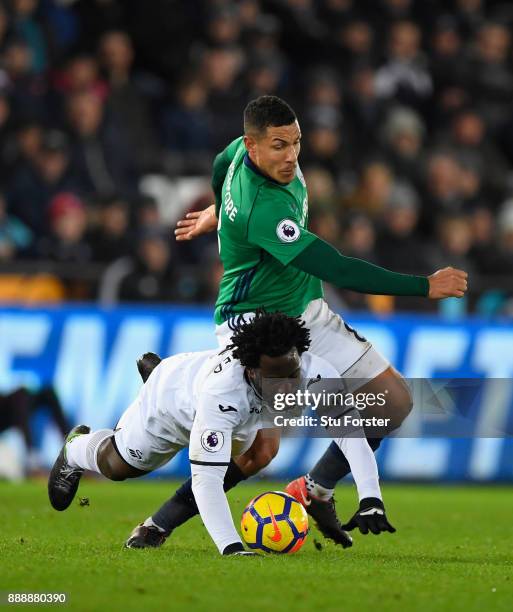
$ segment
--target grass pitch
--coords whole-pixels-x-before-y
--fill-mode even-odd
[[[83,480],[78,495],[89,498],[90,506],[79,506],[78,498],[67,512],[57,513],[48,504],[45,481],[16,484],[0,483],[0,591],[7,592],[67,592],[67,609],[88,611],[105,610],[254,610],[269,612],[288,610],[404,611],[511,611],[513,607],[513,541],[511,488],[384,485],[388,514],[398,533],[377,536],[356,534],[353,549],[345,550],[324,541],[314,528],[302,550],[297,555],[259,558],[221,558],[197,517],[175,532],[161,550],[124,550],[123,543],[133,527],[147,516],[175,489],[175,483],[148,481],[114,483]],[[247,502],[261,491],[283,488],[280,484],[257,481],[239,486],[229,496],[236,522]],[[339,514],[345,519],[356,509],[355,493],[347,486],[338,491]],[[322,541],[322,550],[317,549],[313,540]]]

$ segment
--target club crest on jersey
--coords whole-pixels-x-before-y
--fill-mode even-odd
[[[283,242],[289,243],[298,240],[300,236],[300,229],[297,224],[293,221],[289,219],[284,219],[277,224],[276,233],[279,239]]]
[[[215,452],[219,451],[223,447],[224,441],[224,436],[222,432],[210,430],[205,430],[201,437],[201,444],[204,449],[208,452]]]

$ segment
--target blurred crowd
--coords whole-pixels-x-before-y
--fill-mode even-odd
[[[212,302],[221,273],[214,235],[186,244],[174,243],[170,227],[185,211],[202,208],[213,200],[207,181],[214,155],[242,132],[242,110],[249,100],[262,94],[276,94],[287,100],[298,114],[303,135],[300,163],[308,185],[311,229],[346,253],[402,272],[427,273],[449,264],[468,270],[474,291],[467,308],[483,313],[513,313],[513,106],[512,3],[476,0],[150,0],[0,0],[0,299],[12,296],[13,284],[4,280],[10,263],[50,272],[59,285],[48,293],[56,299],[98,299],[107,304],[117,301]],[[420,308],[420,300],[387,301],[341,292],[329,294],[344,307]]]

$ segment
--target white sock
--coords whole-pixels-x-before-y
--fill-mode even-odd
[[[305,481],[306,487],[310,495],[319,499],[323,501],[329,501],[333,497],[334,489],[330,489],[323,486],[315,482],[309,474],[305,474]]]
[[[66,444],[66,461],[71,467],[85,469],[102,474],[97,465],[97,451],[102,441],[114,434],[113,429],[103,429],[87,434],[81,434],[74,437]]]
[[[151,516],[144,521],[143,525],[147,527],[152,527],[157,528],[160,532],[165,533],[166,530],[161,527],[154,522]]]

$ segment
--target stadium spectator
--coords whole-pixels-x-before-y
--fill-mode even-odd
[[[175,103],[164,111],[162,141],[172,154],[171,161],[174,174],[198,172],[205,172],[211,161],[211,149],[213,117],[207,106],[208,89],[196,75],[185,79],[178,85]]]
[[[137,193],[138,187],[138,172],[133,152],[130,148],[123,130],[106,116],[104,104],[98,96],[90,92],[74,93],[68,100],[68,118],[72,136],[72,154],[73,164],[81,189],[85,194],[107,196],[120,193],[128,197]]]
[[[28,250],[33,241],[33,235],[29,228],[21,221],[15,217],[7,214],[7,208],[5,198],[0,193],[0,261],[4,261],[14,259],[17,254],[22,254]]]
[[[201,290],[200,281],[197,275],[190,275],[181,274],[174,264],[170,247],[168,233],[161,230],[148,230],[140,236],[137,247],[137,255],[132,264],[132,268],[120,282],[118,298],[123,301],[156,303],[162,303],[174,301],[192,301],[199,296]]]
[[[485,19],[485,2],[482,0],[456,0],[456,17],[459,27],[464,34],[466,38],[470,37],[483,23]]]
[[[85,238],[87,226],[87,213],[84,205],[78,197],[69,192],[58,193],[51,201],[48,212],[50,220],[50,233],[39,241],[38,248],[39,253],[42,258],[63,263],[70,263],[83,264],[89,262],[92,258],[92,250]]]
[[[513,95],[513,76],[509,62],[511,39],[510,31],[504,24],[489,22],[482,25],[475,35],[472,53],[470,61],[471,87],[473,98],[481,110],[488,125],[495,129],[507,120],[510,109],[510,102]]]
[[[481,167],[484,180],[488,188],[493,191],[494,195],[499,197],[503,196],[511,177],[505,158],[498,148],[489,137],[488,131],[482,116],[476,109],[466,108],[455,114],[451,124],[451,129],[449,135],[445,142],[450,147],[462,158],[473,156],[476,161]]]
[[[18,167],[8,187],[8,199],[10,211],[28,225],[31,230],[38,236],[43,236],[47,231],[49,201],[58,193],[68,189],[72,190],[78,188],[79,184],[71,168],[67,139],[63,133],[56,131],[50,131],[45,134],[39,149],[37,145],[38,136],[31,134],[26,135],[25,156],[30,155],[34,159],[29,159]]]
[[[247,77],[247,90],[245,95],[248,100],[257,98],[262,95],[284,95],[281,91],[281,87],[284,77],[284,68],[281,62],[277,58],[263,59],[254,60],[248,68]]]
[[[393,174],[389,165],[380,160],[372,160],[364,165],[361,171],[358,183],[353,192],[343,199],[343,206],[347,209],[356,213],[363,213],[371,217],[376,218],[382,215],[386,202],[388,202],[393,184]]]
[[[375,71],[372,66],[365,64],[355,68],[349,75],[348,86],[345,97],[345,113],[348,119],[347,123],[344,127],[349,133],[353,146],[354,158],[361,159],[374,152],[378,146],[380,130],[386,115],[389,102],[377,96],[376,87]]]
[[[465,86],[469,77],[466,54],[463,47],[463,41],[459,31],[456,19],[450,15],[442,15],[437,19],[431,38],[430,71],[432,75],[435,90],[439,91],[444,89]]]
[[[435,219],[442,214],[462,212],[464,202],[461,181],[461,169],[456,159],[452,153],[443,151],[435,151],[428,160],[426,166],[426,183],[424,195],[424,204],[421,224],[424,235],[433,234]]]
[[[341,129],[328,118],[324,120],[319,119],[315,124],[307,127],[302,154],[302,162],[306,167],[314,164],[320,168],[328,172],[336,182],[339,182],[344,174],[351,167],[350,148],[350,143],[343,141]]]
[[[334,34],[335,44],[333,49],[334,53],[334,63],[337,68],[344,73],[348,74],[360,65],[371,65],[375,64],[376,60],[374,48],[374,32],[369,23],[362,19],[355,19],[343,24]]]
[[[106,82],[100,78],[99,71],[99,67],[94,57],[86,54],[80,54],[71,58],[67,63],[64,71],[57,76],[55,84],[56,89],[64,96],[83,93],[91,93],[97,96],[102,100],[106,99],[108,92],[108,88]]]
[[[387,62],[378,69],[376,76],[376,90],[378,95],[386,99],[394,98],[400,103],[425,111],[427,102],[431,97],[433,85],[431,76],[428,70],[426,59],[421,52],[421,32],[418,26],[410,21],[400,21],[391,26],[387,48],[388,54]]]
[[[132,69],[135,57],[135,53],[132,41],[128,34],[122,31],[107,31],[101,38],[99,44],[99,53],[102,67],[107,77],[110,89],[107,101],[107,111],[113,115],[126,134],[128,145],[135,153],[137,165],[140,172],[153,168],[157,163],[156,139],[147,101],[143,96],[132,75]]]
[[[229,47],[236,44],[239,40],[240,34],[240,22],[238,18],[237,9],[236,5],[227,4],[214,9],[208,18],[206,26],[206,38],[209,45],[215,47]]]
[[[162,222],[157,201],[153,198],[149,196],[144,196],[140,198],[136,213],[136,227],[143,232],[149,229],[157,229],[162,226]]]
[[[12,37],[8,41],[4,50],[2,60],[3,67],[0,76],[0,82],[3,82],[3,87],[9,96],[17,119],[37,119],[45,122],[49,117],[48,104],[48,89],[44,75],[36,73],[33,68],[30,47],[24,39],[19,37]]]
[[[114,197],[102,201],[97,212],[98,217],[97,226],[91,230],[87,238],[87,242],[91,245],[92,253],[92,258],[96,261],[103,263],[108,263],[122,257],[129,255],[132,251],[132,247],[133,243],[131,239],[130,227],[129,208],[126,202],[119,198]]]
[[[41,73],[45,71],[47,67],[47,55],[48,57],[47,43],[40,20],[36,18],[36,13],[39,4],[39,0],[13,0],[12,4],[13,8],[13,26],[16,32],[27,44],[30,54],[31,68],[34,73]]]
[[[342,238],[342,252],[346,255],[364,259],[377,264],[378,258],[376,250],[376,233],[375,226],[370,218],[364,214],[360,213],[353,213],[348,216]],[[367,308],[367,300],[365,295],[350,291],[339,291],[349,308],[360,309]]]
[[[337,186],[330,172],[318,166],[305,166],[304,174],[305,180],[308,186],[309,200],[309,210],[312,215],[318,210],[336,210],[337,206]]]
[[[336,74],[328,70],[324,70],[316,72],[307,91],[305,108],[302,114],[302,121],[308,125],[315,125],[332,126],[336,129],[340,129],[343,123],[342,106],[342,97]]]
[[[423,122],[419,115],[412,110],[404,107],[396,107],[389,112],[382,129],[384,151],[385,157],[390,164],[395,176],[420,187],[422,175],[422,147],[425,130]]]
[[[230,140],[240,135],[241,127],[238,113],[245,103],[242,84],[238,78],[243,67],[244,57],[241,49],[237,47],[231,48],[213,48],[205,50],[201,64],[201,78],[208,88],[208,107],[216,119],[212,122],[211,131],[212,136],[211,145],[213,150],[222,150]]]
[[[391,191],[382,215],[382,225],[378,234],[376,246],[377,258],[380,265],[406,273],[427,273],[433,266],[428,248],[418,233],[419,213],[421,203],[418,195],[412,187],[405,183],[395,183]]]
[[[43,140],[43,126],[37,121],[20,122],[16,125],[8,120],[3,134],[4,138],[2,140],[3,150],[2,148],[4,166],[1,170],[4,182],[8,183],[13,174],[22,166],[26,163],[35,163],[40,152]]]
[[[491,278],[501,275],[510,275],[513,271],[513,258],[508,256],[507,252],[504,252],[498,242],[498,233],[493,213],[489,208],[483,207],[476,207],[473,211],[470,217],[470,221],[472,230],[473,242],[469,255],[477,271],[482,275]],[[503,217],[499,217],[502,230],[500,234],[507,233],[509,224],[507,218],[508,214]]]
[[[468,270],[469,275],[475,272],[471,259],[470,254],[473,242],[472,228],[468,216],[461,214],[453,214],[439,217],[437,227],[438,238],[440,247],[437,251],[438,261],[437,265],[444,267],[448,265],[455,266],[465,266],[465,270]]]

